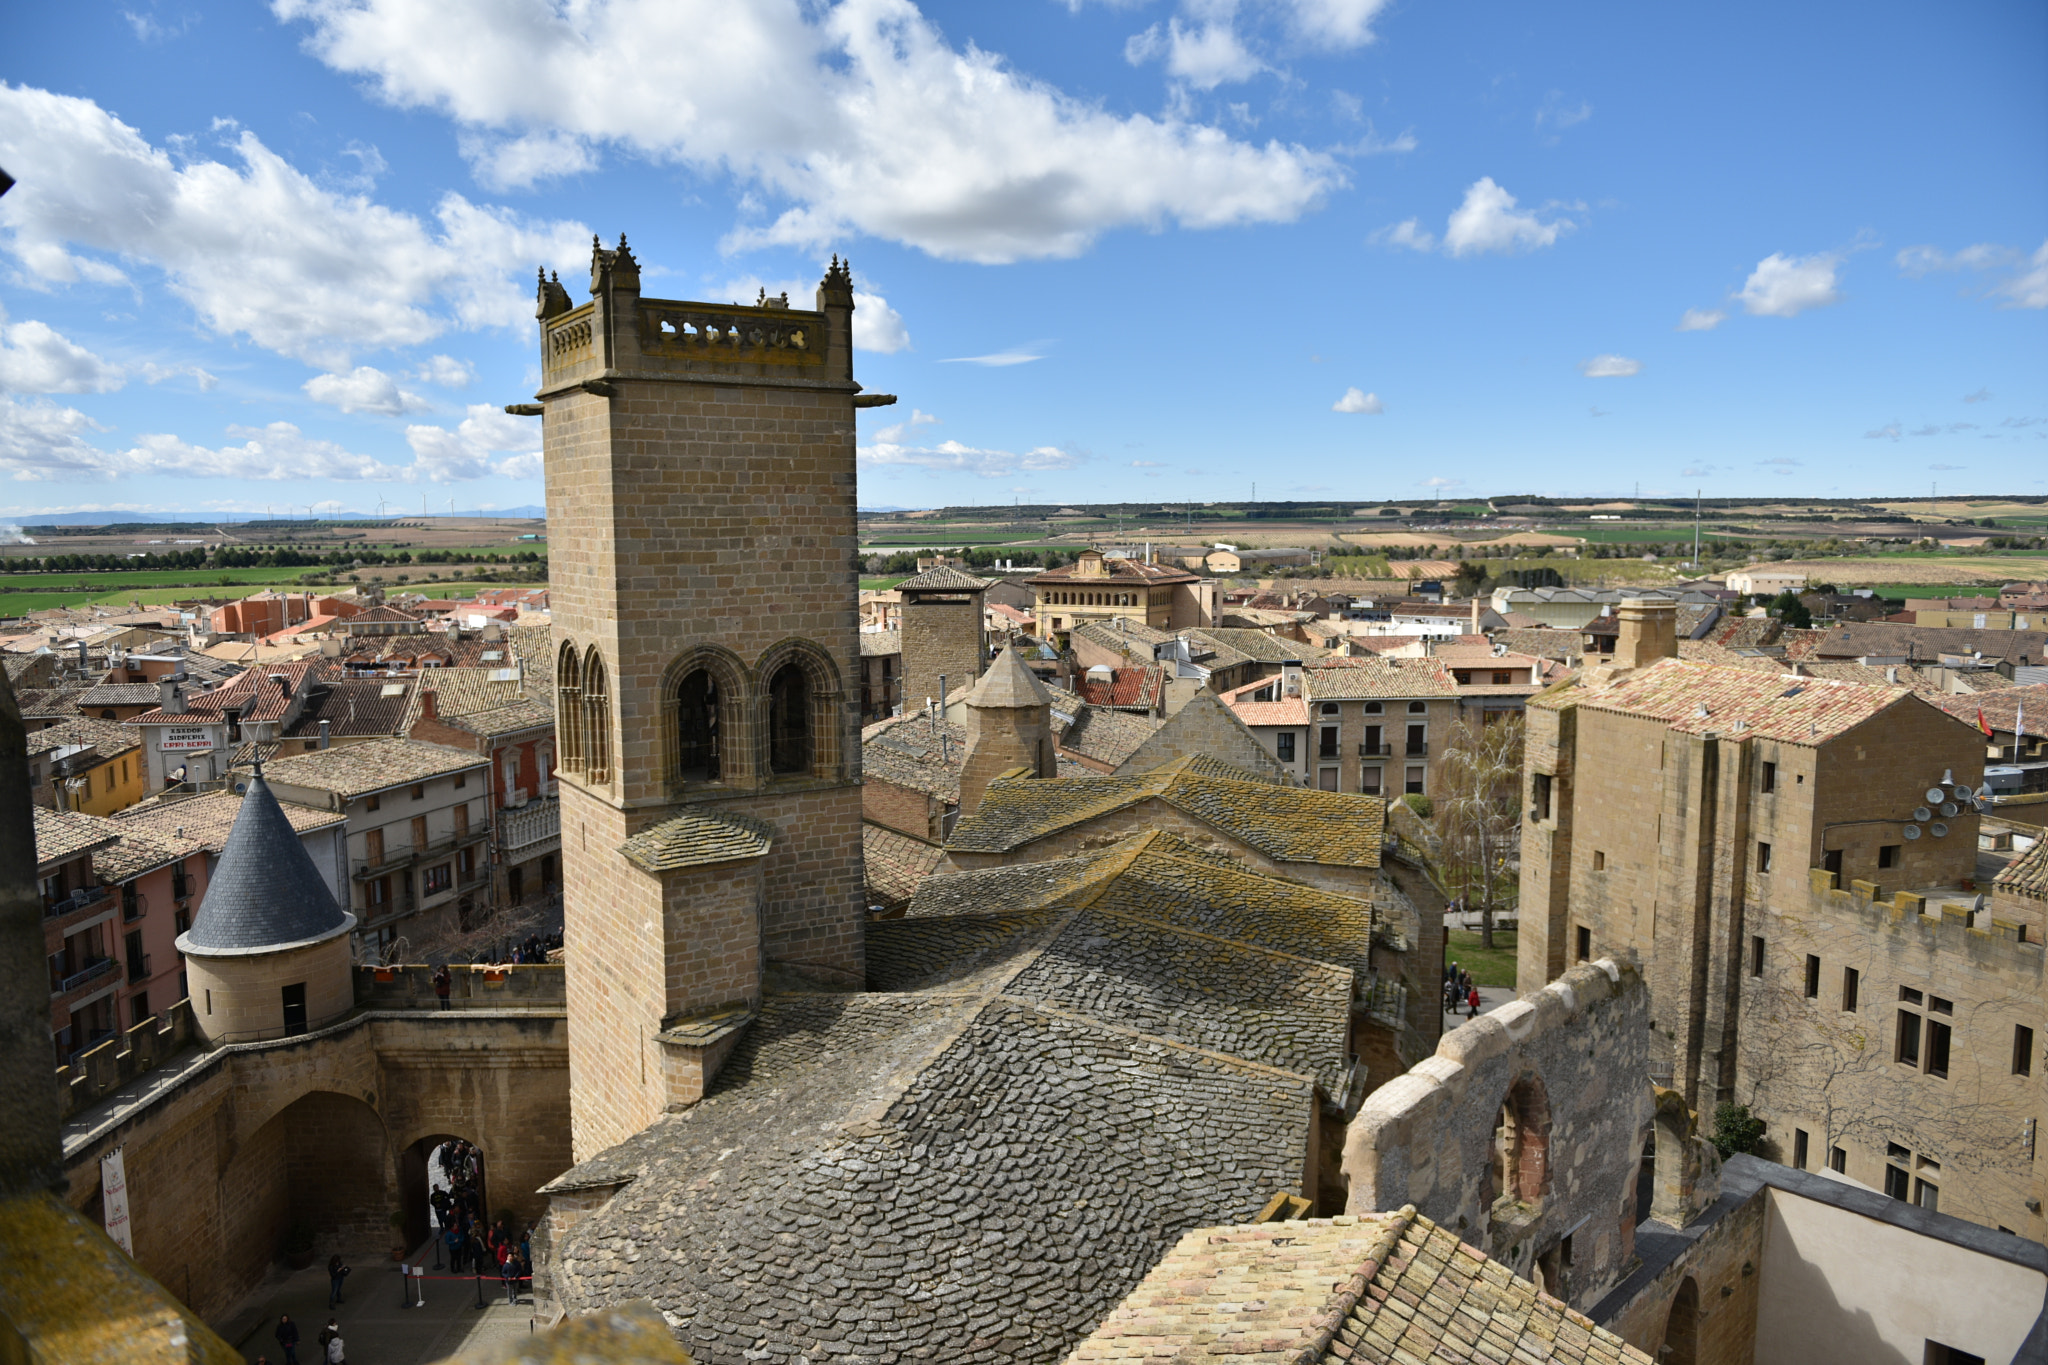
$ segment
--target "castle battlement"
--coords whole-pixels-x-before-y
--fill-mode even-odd
[[[1989,951],[2010,959],[2013,963],[2039,973],[2044,963],[2044,943],[2023,924],[1993,916],[1989,908],[1978,908],[1939,898],[1929,912],[1929,894],[1899,889],[1886,898],[1874,882],[1853,879],[1847,889],[1838,886],[1839,875],[1823,869],[1810,869],[1809,880],[1816,909],[1833,916],[1857,915],[1868,927],[1919,936],[1925,946],[1937,951],[1964,952],[1981,955]]]

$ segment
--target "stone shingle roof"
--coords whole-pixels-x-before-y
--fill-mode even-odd
[[[503,706],[444,718],[444,722],[456,728],[489,738],[525,731],[552,727],[556,721],[553,705],[523,696]]]
[[[177,938],[178,950],[195,955],[256,953],[322,940],[347,931],[355,920],[343,910],[262,776],[251,777],[238,816],[211,876],[192,927]]]
[[[894,905],[912,898],[920,885],[934,870],[943,857],[942,846],[869,821],[863,824],[865,882],[870,905]]]
[[[1980,652],[1987,659],[2027,665],[2040,665],[2048,651],[2048,631],[1930,627],[1883,622],[1846,623],[1824,634],[1812,651],[1819,657],[1905,656],[1912,662],[1934,662],[1943,654],[1972,654]]]
[[[882,657],[900,655],[902,651],[902,638],[900,629],[879,631],[861,631],[858,636],[860,656],[865,657]]]
[[[270,766],[268,776],[276,783],[328,791],[348,799],[469,769],[489,767],[490,759],[469,751],[407,739],[395,738],[369,741],[279,759]]]
[[[75,812],[57,811],[39,805],[33,807],[37,862],[39,869],[47,869],[113,845],[121,833],[109,820]]]
[[[1008,852],[1106,814],[1148,800],[1160,800],[1198,818],[1276,860],[1377,868],[1384,837],[1384,805],[1378,798],[1210,775],[1183,758],[1146,774],[991,782],[979,809],[956,825],[947,847],[964,852]]]
[[[1164,723],[1154,717],[1090,706],[1082,706],[1073,711],[1073,720],[1064,722],[1055,714],[1054,725],[1056,743],[1061,750],[1102,763],[1113,769],[1128,760]]]
[[[1729,732],[1739,722],[1755,738],[1807,745],[1825,742],[1915,695],[1907,687],[1877,687],[1666,659],[1600,686],[1557,689],[1531,700],[1531,706],[1570,705],[1656,719],[1680,733]]]
[[[774,840],[766,825],[737,814],[713,814],[698,810],[689,810],[629,838],[618,851],[630,861],[649,873],[765,856]]]
[[[75,717],[27,735],[27,752],[32,756],[60,748],[85,745],[93,746],[102,757],[115,756],[140,746],[140,736],[125,723],[84,716]]]
[[[1176,639],[1176,634],[1125,618],[1113,621],[1091,620],[1076,626],[1070,636],[1075,640],[1084,640],[1109,649],[1127,651],[1137,659],[1144,660],[1152,658],[1152,646]]]
[[[209,852],[219,854],[237,821],[245,798],[242,794],[224,789],[190,797],[152,797],[111,816],[126,837],[129,828],[140,829],[162,840],[177,841],[189,838]],[[346,824],[345,814],[281,801],[280,807],[294,831],[300,835]]]
[[[1997,892],[2039,900],[2048,900],[2048,838],[2037,838],[2032,848],[2008,863],[1995,879],[1994,888]]]
[[[1548,1362],[1552,1365],[1649,1365],[1653,1359],[1408,1207],[1393,1212],[1200,1229],[1187,1234],[1095,1332],[1066,1357],[1066,1365],[1201,1361],[1224,1365],[1322,1365],[1326,1362],[1394,1365],[1464,1365],[1468,1362]]]
[[[876,722],[863,730],[862,769],[865,780],[887,782],[931,795],[949,803],[959,800],[959,782],[966,751],[966,727],[954,722],[938,722],[937,730],[945,735],[943,744],[930,716],[921,712]]]
[[[937,565],[897,584],[896,589],[899,593],[923,590],[966,591],[985,591],[992,583],[948,565]]]
[[[1210,627],[1185,631],[1188,639],[1205,641],[1235,656],[1271,663],[1322,657],[1326,652],[1316,646],[1277,637],[1260,630],[1241,628]]]
[[[1249,1218],[1277,1191],[1299,1184],[1320,1079],[1342,1075],[1352,972],[1183,931],[1093,904],[998,908],[965,917],[871,923],[871,985],[894,987],[850,996],[769,996],[704,1100],[569,1171],[551,1189],[624,1186],[559,1240],[557,1290],[571,1312],[646,1294],[699,1358],[938,1359],[969,1365],[1055,1360],[1100,1321],[1186,1228]],[[1126,845],[1121,863],[1145,862],[1151,834]]]
[[[103,884],[117,884],[203,851],[200,843],[193,838],[160,837],[144,829],[117,827],[119,844],[96,853],[93,858],[94,873]]]
[[[1413,659],[1366,657],[1321,663],[1304,670],[1304,684],[1310,701],[1333,701],[1367,699],[1405,699],[1458,696],[1460,690],[1441,662],[1433,658]]]
[[[67,718],[78,715],[78,701],[91,687],[83,684],[61,684],[55,687],[21,689],[17,694],[19,709],[24,719]]]

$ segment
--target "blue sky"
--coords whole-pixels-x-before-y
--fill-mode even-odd
[[[855,265],[860,379],[903,402],[862,415],[863,504],[1238,499],[1534,492],[1849,495],[2048,491],[2048,9],[2037,4],[1648,6],[1358,0],[1014,0],[1009,5],[775,0],[274,0],[269,4],[89,0],[13,14],[0,78],[0,163],[22,183],[0,202],[0,518],[94,508],[240,513],[508,507],[542,501],[537,423],[501,414],[535,385],[531,274],[545,264],[582,295],[591,233],[630,234],[650,296],[733,299],[791,286],[801,303],[834,250]]]

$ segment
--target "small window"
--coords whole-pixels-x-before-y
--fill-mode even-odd
[[[1751,951],[1750,974],[1754,977],[1760,977],[1763,972],[1765,952],[1765,939],[1760,936],[1752,936],[1750,943]]]
[[[1902,845],[1882,845],[1879,847],[1877,864],[1880,869],[1890,869],[1899,866]]]
[[[1334,726],[1322,726],[1319,735],[1319,757],[1328,758],[1338,757],[1340,728]]]
[[[1594,850],[1592,867],[1594,871],[1598,872],[1606,870],[1606,856],[1604,851]]]
[[[1533,816],[1538,820],[1548,820],[1551,816],[1553,775],[1540,773],[1533,776],[1532,791]]]
[[[453,870],[451,864],[443,863],[427,869],[423,878],[423,894],[432,895],[449,890],[453,884]]]
[[[1908,1199],[1910,1177],[1908,1172],[1900,1167],[1888,1164],[1885,1168],[1884,1177],[1884,1193],[1889,1197],[1905,1203]]]
[[[1858,1007],[1860,980],[1860,972],[1854,968],[1845,968],[1843,973],[1842,1000],[1841,1008],[1845,1012],[1855,1012]]]
[[[426,790],[424,783],[415,783],[410,788],[409,793],[410,799],[416,801],[425,800]]]
[[[1950,1051],[1953,1030],[1950,1025],[1929,1018],[1926,1022],[1926,1074],[1939,1078],[1946,1078],[1949,1073]]]
[[[381,805],[381,799],[380,794],[369,794],[365,799],[365,809],[369,811],[376,811],[380,809]]]
[[[1931,1182],[1922,1179],[1916,1180],[1913,1202],[1920,1207],[1930,1212],[1938,1211],[1939,1188]]]
[[[1383,703],[1376,701],[1370,701],[1365,704],[1364,710],[1365,714],[1372,715],[1376,715],[1383,714]]]
[[[2032,1058],[2034,1046],[2034,1030],[2027,1026],[2015,1026],[2012,1063],[2012,1074],[2018,1076],[2030,1076],[2032,1072]]]
[[[1404,775],[1404,791],[1408,794],[1423,794],[1425,785],[1425,770],[1420,766],[1410,766],[1405,768]]]
[[[1765,762],[1760,765],[1759,791],[1763,793],[1774,793],[1776,786],[1777,765],[1773,762]]]
[[[1923,1004],[1923,993],[1916,989],[1901,987],[1899,993],[1899,998],[1901,1002],[1917,1005]]]
[[[1845,1150],[1839,1147],[1830,1147],[1828,1162],[1829,1169],[1839,1174],[1845,1174],[1847,1158]]]
[[[1804,993],[1806,998],[1817,998],[1819,994],[1821,975],[1821,962],[1818,956],[1809,954],[1806,958],[1805,985]]]
[[[1927,1008],[1934,1013],[1953,1015],[1953,1002],[1937,996],[1928,996]]]
[[[1276,757],[1280,762],[1290,764],[1295,761],[1295,743],[1296,737],[1293,732],[1281,732],[1276,737]]]
[[[1768,873],[1771,869],[1771,863],[1772,849],[1769,843],[1760,841],[1757,845],[1757,868],[1760,873]]]
[[[1427,709],[1426,704],[1420,701],[1413,701],[1408,704],[1407,710],[1411,714],[1425,714]]]
[[[1508,685],[1512,683],[1512,673],[1508,671],[1493,671],[1492,676],[1493,685]]]
[[[1324,716],[1338,716],[1340,711],[1338,704],[1334,703],[1321,703],[1320,714]]]
[[[1921,1017],[1909,1011],[1899,1011],[1897,1019],[1895,1049],[1895,1062],[1918,1067],[1920,1060]]]
[[[1576,928],[1576,952],[1577,960],[1582,961],[1589,960],[1591,951],[1591,932],[1589,927],[1581,925]]]
[[[1795,1169],[1803,1170],[1807,1168],[1809,1149],[1809,1135],[1806,1130],[1795,1128],[1792,1158],[1792,1164]]]
[[[466,787],[468,779],[468,773],[465,769],[464,771],[458,771],[455,775],[453,785],[455,789],[460,790]]]

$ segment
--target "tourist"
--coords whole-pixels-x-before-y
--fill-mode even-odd
[[[346,1365],[346,1355],[344,1343],[338,1331],[328,1341],[326,1347],[326,1360],[329,1365]]]
[[[298,1329],[289,1314],[282,1314],[278,1324],[274,1330],[274,1335],[281,1349],[283,1357],[283,1365],[298,1365],[296,1350],[300,1338]]]
[[[330,1285],[329,1307],[333,1307],[345,1301],[343,1297],[343,1290],[345,1279],[351,1272],[351,1267],[347,1266],[339,1254],[335,1254],[330,1259],[327,1269]]]
[[[1479,989],[1475,985],[1470,988],[1467,1002],[1469,1011],[1468,1018],[1475,1019],[1480,1010],[1481,1000]]]
[[[451,1009],[450,999],[452,980],[448,967],[443,963],[435,971],[432,977],[433,988],[439,1002],[439,1007],[442,1011]]]
[[[520,1268],[516,1250],[508,1244],[503,1248],[500,1274],[506,1291],[508,1304],[517,1304],[520,1279]]]
[[[326,1359],[330,1342],[340,1335],[336,1319],[331,1316],[328,1322],[319,1335],[318,1341],[322,1360]]]

